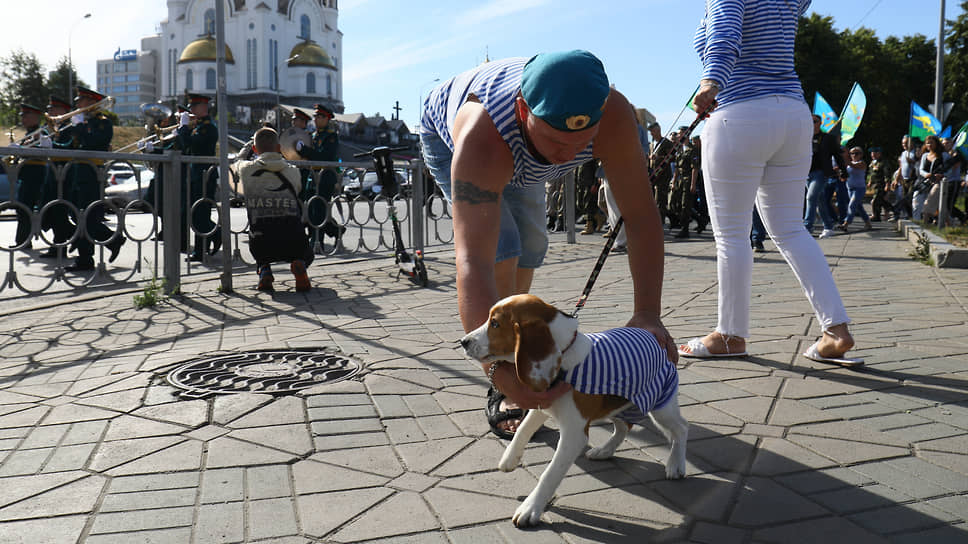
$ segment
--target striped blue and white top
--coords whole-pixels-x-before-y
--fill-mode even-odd
[[[716,98],[720,107],[735,102],[771,95],[783,95],[803,99],[803,90],[794,66],[794,49],[799,17],[805,13],[812,0],[707,0],[705,14],[694,37],[694,46],[703,64],[702,78],[716,81],[722,87]]]
[[[571,161],[559,165],[545,164],[531,154],[524,140],[515,115],[515,100],[521,88],[521,75],[528,58],[510,58],[486,63],[446,81],[433,89],[424,102],[421,123],[421,133],[436,133],[450,149],[454,150],[452,130],[458,108],[464,103],[469,95],[474,95],[482,105],[511,151],[515,168],[509,184],[518,187],[546,182],[562,176],[593,157],[592,142]]]
[[[620,396],[634,402],[636,410],[631,408],[618,416],[622,419],[636,424],[651,410],[664,406],[676,393],[678,385],[678,375],[675,365],[669,360],[666,352],[650,332],[637,328],[618,328],[602,332],[587,334],[593,344],[589,355],[582,363],[568,372],[565,379],[578,391],[588,394]]]

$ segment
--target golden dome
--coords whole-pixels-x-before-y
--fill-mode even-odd
[[[319,45],[312,41],[306,40],[296,45],[290,52],[289,57],[298,57],[288,62],[288,66],[293,67],[301,66],[324,67],[336,70],[337,68],[328,55]]]
[[[178,64],[192,62],[216,62],[216,41],[214,37],[209,34],[198,39],[188,44],[183,51],[178,61]],[[234,58],[230,48],[226,45],[226,64],[234,64]]]

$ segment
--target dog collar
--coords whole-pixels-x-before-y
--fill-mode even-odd
[[[564,370],[560,370],[556,376],[550,383],[548,387],[550,389],[565,379],[566,373]],[[562,354],[572,347],[577,338],[578,331],[576,330],[569,344],[562,350]]]
[[[575,342],[577,338],[578,331],[576,330],[571,340],[567,346],[563,349],[561,353],[564,354]]]

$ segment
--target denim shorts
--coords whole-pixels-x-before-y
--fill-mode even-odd
[[[518,268],[538,268],[542,264],[548,248],[548,237],[546,228],[545,189],[544,184],[537,183],[522,188],[506,185],[502,192],[499,238],[495,262],[518,257]],[[437,134],[420,133],[425,163],[448,201],[452,202],[451,181],[451,166],[453,153]]]

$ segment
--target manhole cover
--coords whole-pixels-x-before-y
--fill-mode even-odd
[[[333,383],[350,378],[361,370],[361,366],[347,357],[323,350],[309,349],[305,350],[266,350],[232,353],[191,360],[170,371],[167,376],[167,382],[184,390],[179,396],[191,398],[199,398],[214,394],[247,393],[284,394],[326,383]]]

